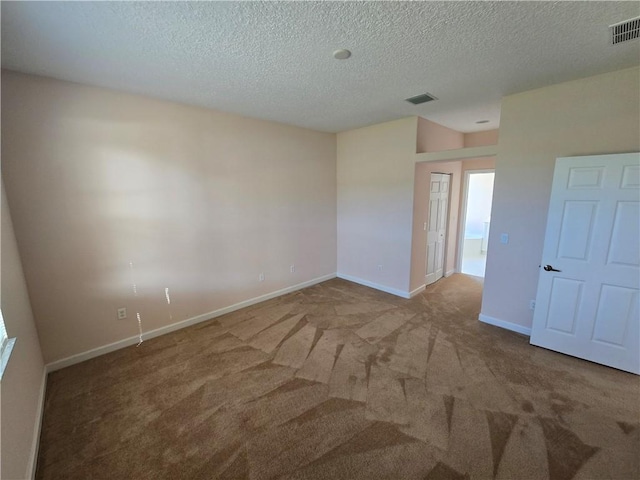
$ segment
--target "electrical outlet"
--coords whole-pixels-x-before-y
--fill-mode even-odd
[[[530,310],[535,310],[535,306],[536,304],[535,300],[530,300],[529,306]]]
[[[127,318],[127,312],[125,307],[123,307],[117,309],[117,316],[118,320],[123,320]]]
[[[265,280],[265,276],[263,272],[259,274],[258,279],[259,282],[263,282]]]
[[[291,265],[290,266],[290,273],[295,273],[295,265],[293,264]]]

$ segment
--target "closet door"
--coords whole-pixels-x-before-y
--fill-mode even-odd
[[[447,235],[447,225],[450,182],[450,175],[446,174],[432,173],[430,183],[430,196],[428,212],[427,227],[426,263],[425,282],[428,286],[444,276],[444,262],[445,246]]]

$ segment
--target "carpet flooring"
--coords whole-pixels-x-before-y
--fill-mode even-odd
[[[337,278],[302,290],[49,374],[36,479],[332,479],[552,479],[556,480],[637,479],[640,474],[640,379],[633,375],[528,345],[529,338],[478,322],[482,285],[478,279],[457,274],[429,286],[425,292],[408,301]]]

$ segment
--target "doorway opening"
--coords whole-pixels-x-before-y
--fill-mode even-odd
[[[490,219],[495,175],[494,170],[470,170],[465,173],[463,229],[461,237],[460,272],[464,274],[480,277],[484,277],[485,273],[487,249],[490,226]]]

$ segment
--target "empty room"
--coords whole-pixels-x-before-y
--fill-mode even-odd
[[[637,2],[282,2],[1,2],[1,75],[0,477],[4,480],[173,479],[291,480],[640,479],[640,8]]]

